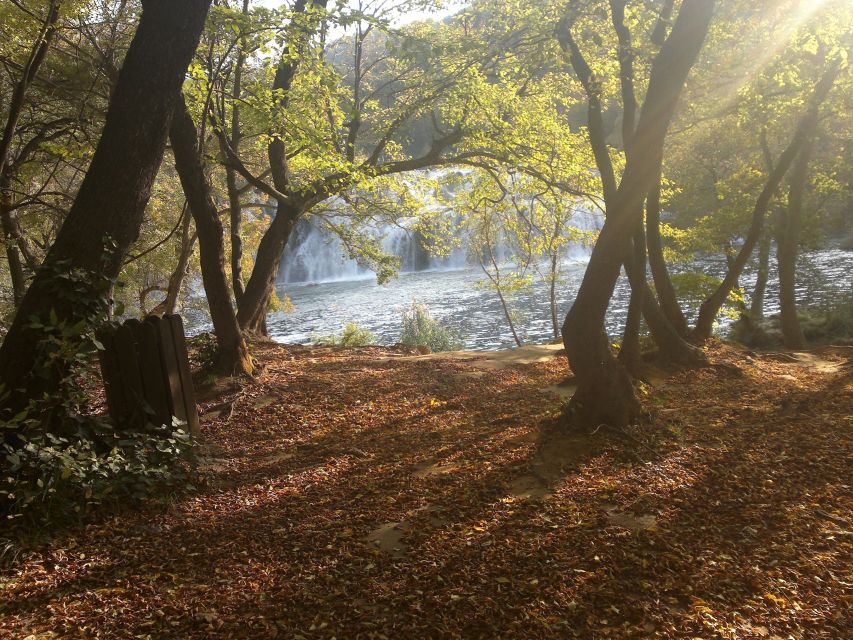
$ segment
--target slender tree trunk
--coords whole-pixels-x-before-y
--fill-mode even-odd
[[[4,172],[0,177],[0,221],[2,225],[3,237],[13,291],[13,298],[16,308],[20,303],[26,291],[26,278],[21,257],[17,244],[16,230],[12,215],[12,198],[8,173]]]
[[[642,223],[640,223],[631,243],[631,252],[626,261],[632,261],[633,263],[629,270],[634,274],[633,278],[629,277],[631,288],[628,311],[621,344],[618,357],[620,362],[635,376],[639,373],[642,361],[640,342],[640,332],[642,320],[646,285],[645,272],[646,259],[645,250],[645,239],[642,230]]]
[[[169,132],[177,170],[197,229],[203,282],[217,341],[216,367],[217,371],[228,375],[252,373],[253,367],[247,346],[232,306],[225,266],[224,232],[201,161],[200,145],[196,128],[183,97],[179,96]]]
[[[245,286],[245,290],[238,300],[238,321],[243,331],[267,336],[266,321],[267,309],[284,249],[298,219],[304,208],[295,198],[290,201],[281,199],[277,202],[276,215],[260,242],[251,276]],[[317,32],[328,0],[295,0],[293,7],[293,21],[286,37],[286,44],[273,81],[273,104],[278,109],[285,110],[289,102],[291,89],[304,49],[312,35]],[[270,172],[276,190],[284,195],[289,193],[288,159],[284,138],[273,137],[267,148]]]
[[[816,85],[805,114],[801,120],[790,143],[778,158],[756,203],[753,213],[751,224],[742,246],[718,288],[702,303],[693,332],[694,339],[705,340],[711,336],[713,324],[720,309],[736,284],[760,237],[765,217],[770,201],[791,165],[794,159],[808,140],[817,123],[820,105],[828,94],[840,69],[837,65],[827,70]]]
[[[181,244],[176,256],[177,260],[166,287],[166,298],[152,309],[151,313],[156,315],[169,314],[175,313],[182,288],[189,270],[189,262],[194,252],[197,235],[192,228],[192,215],[186,215],[182,224]]]
[[[146,204],[164,152],[169,121],[189,63],[196,49],[211,0],[142,0],[143,11],[112,96],[102,136],[73,205],[46,258],[43,268],[35,275],[0,350],[0,382],[11,392],[3,412],[16,413],[32,399],[56,392],[69,364],[60,359],[46,367],[45,329],[34,327],[33,317],[48,326],[56,324],[50,316],[70,327],[82,321],[90,326],[98,321],[106,289],[104,281],[117,277],[131,243],[138,237]],[[59,275],[72,270],[86,275],[71,288]]]
[[[657,296],[661,309],[668,321],[679,335],[685,338],[688,334],[688,325],[677,298],[665,261],[660,230],[660,197],[661,183],[659,174],[655,184],[649,194],[646,201],[646,225],[647,229],[646,240],[648,252],[648,259]]]
[[[571,367],[578,381],[578,388],[569,405],[569,418],[575,426],[590,427],[603,423],[619,427],[627,425],[636,417],[639,407],[629,374],[614,358],[602,329],[606,313],[623,261],[629,250],[631,238],[642,219],[643,201],[654,185],[661,162],[666,133],[685,80],[702,46],[713,12],[714,0],[684,0],[671,33],[653,63],[646,98],[631,145],[633,152],[626,165],[622,180],[614,197],[608,202],[605,222],[594,248],[579,291],[562,327],[562,334]]]
[[[550,257],[550,278],[549,298],[553,332],[554,338],[560,338],[560,327],[558,319],[556,295],[558,256],[557,252],[552,250]]]
[[[805,345],[805,338],[798,318],[795,287],[796,283],[796,269],[803,199],[808,180],[808,167],[814,144],[814,131],[803,146],[792,167],[789,186],[788,203],[784,221],[782,239],[778,247],[780,319],[784,345],[789,349],[802,349]]]
[[[505,317],[517,347],[521,347],[523,343],[520,339],[516,330],[515,325],[510,312],[506,300],[499,288],[497,292]]]
[[[573,38],[568,20],[564,18],[557,29],[557,36],[587,94],[588,102],[588,134],[601,180],[605,202],[609,212],[613,204],[617,189],[614,169],[608,151],[604,131],[600,93],[600,82],[589,66]],[[647,323],[659,348],[661,358],[675,362],[691,362],[703,359],[699,353],[690,345],[669,325],[647,283],[644,268],[638,271],[633,265],[633,259],[629,257],[624,264],[631,283],[635,309],[627,328],[640,324],[635,310],[641,306]],[[633,50],[629,31],[624,22],[624,11],[626,3],[622,0],[611,0],[610,5],[614,28],[620,43],[619,50],[620,81],[624,109],[622,127],[627,162],[631,162],[632,148],[634,141],[637,102],[634,95],[633,80]],[[635,349],[634,361],[640,361]],[[656,174],[660,176],[660,164]],[[629,350],[633,339],[629,338]]]
[[[266,334],[266,316],[270,295],[275,284],[281,258],[290,236],[302,211],[299,207],[285,203],[279,203],[276,210],[276,215],[260,242],[251,276],[246,285],[245,291],[238,303],[237,318],[242,330],[262,336]]]
[[[26,282],[22,259],[18,246],[20,230],[14,219],[10,169],[12,158],[12,143],[15,136],[20,115],[24,107],[29,88],[36,77],[49,50],[55,33],[60,13],[60,0],[51,0],[47,8],[47,12],[38,36],[33,44],[21,75],[13,90],[8,107],[7,117],[0,140],[0,219],[13,289],[13,297],[16,308],[20,305],[26,291]]]
[[[242,220],[242,211],[240,193],[237,183],[237,174],[233,167],[226,165],[226,183],[229,200],[230,225],[231,263],[232,287],[235,299],[239,301],[244,291],[244,285],[242,271],[243,245],[241,232]],[[240,118],[240,107],[239,103],[242,95],[242,75],[246,59],[245,42],[241,40],[241,45],[236,60],[232,93],[232,112],[230,138],[230,146],[235,153],[239,153],[239,148],[242,137]],[[242,15],[247,15],[249,11],[249,0],[243,0]]]
[[[756,281],[751,299],[750,313],[749,314],[751,320],[755,323],[763,321],[764,317],[764,303],[767,283],[769,276],[769,262],[771,243],[771,234],[766,230],[762,235],[759,245],[758,262]]]

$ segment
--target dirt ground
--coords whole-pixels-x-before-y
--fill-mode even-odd
[[[350,349],[258,346],[255,353],[266,368],[261,378],[240,388],[223,385],[203,403],[204,452],[195,491],[139,510],[129,510],[59,536],[0,573],[0,638],[738,638],[851,638],[853,519],[851,467],[853,412],[853,349],[830,348],[804,353],[750,353],[715,343],[708,349],[713,367],[651,376],[641,390],[647,418],[631,432],[638,445],[602,431],[590,438],[559,436],[549,428],[570,388],[565,360],[551,347],[485,357],[481,354],[415,357],[380,348]]]

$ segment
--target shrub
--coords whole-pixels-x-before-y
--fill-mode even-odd
[[[53,524],[86,514],[94,507],[110,500],[138,500],[166,487],[170,487],[186,480],[185,467],[179,463],[188,457],[191,447],[189,435],[179,427],[149,427],[145,432],[125,433],[113,430],[106,424],[95,437],[90,433],[66,437],[47,432],[24,433],[18,437],[19,442],[0,446],[4,469],[0,483],[0,507],[8,519],[21,519],[32,525]]]
[[[80,320],[72,324],[59,318],[53,310],[29,318],[29,329],[39,334],[39,346],[30,373],[31,377],[55,380],[55,393],[34,397],[18,414],[0,413],[0,516],[31,525],[55,524],[70,517],[79,517],[110,499],[122,500],[142,498],[165,486],[173,486],[186,478],[186,461],[191,450],[190,438],[179,424],[159,426],[144,424],[129,428],[116,428],[90,413],[89,406],[95,381],[100,379],[97,369],[97,352],[104,348],[95,337],[95,329],[106,313],[112,283],[102,276],[72,269],[63,263],[51,266],[50,281],[57,297],[64,296],[70,299]],[[0,388],[0,407],[5,406],[9,393]]]
[[[413,301],[411,307],[403,310],[402,315],[403,330],[400,341],[403,345],[413,347],[425,347],[434,352],[460,350],[464,345],[462,339],[458,332],[445,326],[439,321],[433,318],[425,305]]]
[[[321,337],[314,339],[314,343],[321,346],[360,347],[373,345],[377,342],[373,333],[353,322],[348,322],[344,327],[340,336],[333,336]]]

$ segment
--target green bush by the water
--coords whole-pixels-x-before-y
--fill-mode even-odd
[[[340,336],[328,336],[315,338],[313,342],[320,346],[360,347],[369,346],[376,344],[376,338],[373,333],[354,322],[348,322],[344,327]]]
[[[420,303],[413,302],[410,308],[404,310],[402,314],[403,329],[400,341],[405,346],[426,348],[433,352],[452,351],[463,348],[463,342],[458,332],[446,326],[432,317],[426,306]]]

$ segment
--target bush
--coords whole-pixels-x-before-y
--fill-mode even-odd
[[[801,325],[804,335],[809,342],[816,343],[838,342],[844,344],[853,339],[853,296],[840,296],[834,303],[816,307],[807,307],[799,312]]]
[[[375,345],[376,339],[373,333],[353,322],[348,322],[344,327],[341,336],[333,336],[321,337],[314,339],[314,343],[321,346],[360,347]]]
[[[145,424],[119,429],[90,413],[89,407],[95,382],[101,380],[97,370],[97,353],[104,348],[95,337],[95,329],[106,314],[111,282],[99,275],[71,269],[65,263],[51,266],[48,281],[57,298],[64,296],[71,300],[79,321],[72,324],[59,318],[52,309],[42,315],[30,315],[28,328],[39,335],[38,349],[29,374],[35,380],[52,380],[56,392],[32,398],[19,413],[0,412],[0,516],[31,525],[56,524],[69,518],[79,518],[97,505],[111,499],[122,500],[143,498],[166,486],[173,486],[186,479],[186,461],[191,450],[190,438],[180,424],[159,426]],[[7,406],[8,392],[0,388],[0,407]]]
[[[402,315],[403,329],[400,341],[403,345],[413,347],[427,347],[431,352],[452,351],[462,349],[464,344],[458,332],[445,326],[431,316],[426,306],[420,303],[413,302],[410,308],[403,310]]]
[[[164,487],[175,485],[186,480],[186,469],[180,462],[188,457],[191,447],[189,435],[182,428],[150,426],[146,432],[126,433],[114,431],[107,425],[102,425],[104,430],[93,437],[90,432],[71,438],[47,432],[26,433],[19,436],[16,445],[5,443],[0,448],[4,463],[3,476],[0,481],[0,508],[8,519],[21,519],[32,525],[53,524],[86,514],[94,507],[110,500],[139,500]]]

